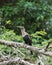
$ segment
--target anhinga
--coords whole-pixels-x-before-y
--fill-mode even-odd
[[[29,35],[26,31],[24,27],[22,26],[16,26],[21,29],[22,36],[24,41],[25,41],[25,44],[32,46],[32,41]],[[31,53],[32,54],[33,54],[32,50]]]

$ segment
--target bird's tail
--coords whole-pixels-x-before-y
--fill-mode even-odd
[[[30,51],[31,55],[33,55],[33,53],[34,52]]]

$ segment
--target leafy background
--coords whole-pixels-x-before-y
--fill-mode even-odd
[[[27,32],[29,33],[33,42],[33,46],[41,47],[41,48],[46,46],[46,44],[50,43],[48,42],[52,40],[52,0],[0,0],[0,39],[10,40],[18,42],[24,42],[23,39],[21,35],[20,29],[19,29],[15,27],[21,25],[25,27]],[[2,49],[6,54],[11,52],[12,50],[12,52],[14,51],[10,48],[9,47],[0,45],[0,49]],[[52,65],[50,58],[49,61],[48,65]],[[27,57],[27,54],[26,55]],[[33,58],[34,60],[34,57]]]

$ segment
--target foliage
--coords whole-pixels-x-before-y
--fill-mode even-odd
[[[39,44],[42,45],[43,44],[44,46],[45,43],[48,44],[50,40],[51,42],[52,38],[48,39],[50,38],[47,38],[47,33],[44,31],[38,31],[30,35],[32,40],[33,45]],[[18,42],[23,42],[23,39],[21,35],[16,35],[14,32],[14,30],[9,30],[5,28],[3,30],[2,28],[0,35],[1,33],[0,38],[1,39],[10,40]]]
[[[52,18],[49,23],[48,21],[46,24],[46,31],[47,29],[49,36],[48,34],[49,39],[51,37],[52,39],[52,33],[51,35],[52,31]]]
[[[15,27],[21,25],[25,27],[28,33],[32,33],[29,35],[32,37],[33,45],[34,45],[38,46],[39,44],[39,47],[46,45],[50,42],[52,42],[52,0],[7,0],[3,1],[5,0],[0,0],[0,39],[10,40],[18,42],[23,42],[23,39],[21,35],[19,34],[21,34],[19,29],[18,29]],[[12,54],[14,50],[15,54],[16,53],[16,49],[15,51],[14,49],[7,46],[0,45],[0,52],[2,49],[2,53],[5,54]],[[20,48],[22,49],[20,50],[25,53],[27,51],[24,52],[24,49]],[[52,65],[52,61],[51,64],[49,60],[49,62],[50,64],[48,65]],[[35,59],[35,57],[32,58]],[[26,56],[27,58],[27,53]]]
[[[37,30],[43,30],[44,29],[47,30],[47,28],[45,29],[46,24],[45,26],[46,22],[47,23],[48,20],[49,22],[51,17],[52,19],[52,8],[50,4],[49,5],[48,1],[43,0],[45,1],[41,0],[38,0],[40,1],[36,0],[35,1],[33,0],[34,1],[26,0],[15,0],[17,1],[14,0],[12,1],[8,1],[8,4],[5,0],[5,4],[3,4],[0,8],[0,24],[6,27],[6,28],[15,30],[16,33],[18,31],[19,34],[19,30],[15,28],[17,27],[16,26],[20,25],[24,25],[28,32],[31,33],[35,32]],[[10,24],[5,21],[7,21],[10,20],[11,21]],[[2,4],[2,1],[1,2]],[[15,2],[15,3],[14,4],[14,2]],[[48,28],[49,28],[49,27],[48,26]]]
[[[44,31],[37,31],[36,33],[32,34],[31,33],[32,40],[34,44],[38,44],[42,45],[42,41],[43,43],[46,39],[47,42],[46,35],[48,34]]]
[[[18,42],[16,41],[21,42],[23,41],[22,37],[15,34],[13,30],[8,31],[10,30],[7,29],[4,29],[4,33],[3,30],[1,36],[0,34],[0,39],[10,40]]]

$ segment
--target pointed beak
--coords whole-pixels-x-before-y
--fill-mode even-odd
[[[15,26],[18,28],[23,28],[23,26]]]

